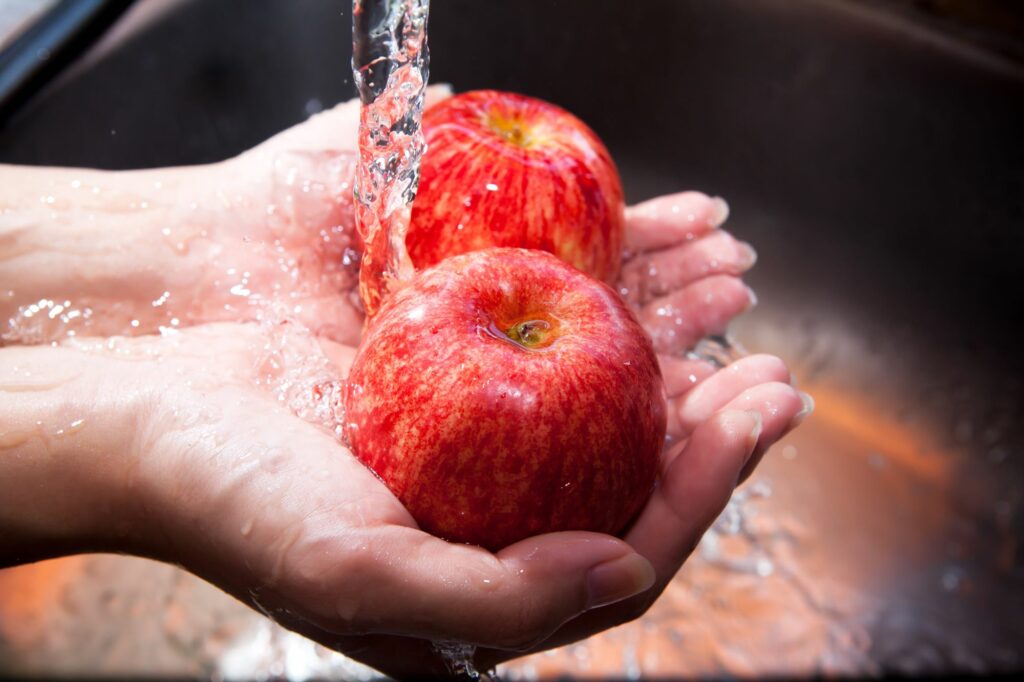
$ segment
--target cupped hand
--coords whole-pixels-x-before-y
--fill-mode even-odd
[[[284,322],[277,325],[217,323],[161,336],[72,340],[53,352],[85,354],[99,393],[131,397],[133,433],[109,433],[110,447],[125,449],[115,488],[126,491],[121,517],[132,520],[123,549],[180,564],[285,625],[385,671],[401,675],[422,670],[431,654],[429,640],[462,640],[502,648],[523,648],[579,613],[642,592],[655,580],[650,563],[620,539],[594,533],[567,532],[529,538],[494,554],[477,547],[446,542],[420,530],[396,497],[325,428],[334,422],[332,380],[346,373],[351,352]],[[395,646],[408,650],[410,657],[396,656]],[[304,409],[306,420],[293,414]]]
[[[358,257],[351,212],[351,179],[357,110],[351,102],[312,118],[233,160],[201,169],[175,169],[174,222],[142,224],[132,267],[143,273],[168,272],[150,292],[123,286],[117,314],[90,327],[95,333],[118,333],[131,318],[133,333],[166,331],[125,340],[69,342],[107,362],[111,392],[133,390],[142,397],[124,479],[133,501],[129,517],[140,519],[131,549],[182,564],[287,626],[396,676],[441,669],[428,640],[461,640],[478,644],[481,666],[582,638],[636,617],[654,601],[766,449],[810,412],[809,399],[792,388],[785,364],[770,356],[749,356],[722,368],[686,352],[702,337],[719,332],[754,299],[739,277],[754,261],[753,251],[719,228],[727,215],[724,203],[695,192],[663,197],[627,209],[627,248],[619,288],[653,337],[669,396],[669,436],[658,487],[623,539],[588,533],[560,533],[531,538],[492,554],[479,548],[450,544],[424,533],[387,489],[337,441],[332,389],[344,378],[363,322],[355,294]]]
[[[135,434],[110,434],[113,443],[131,442],[121,475],[129,495],[125,517],[133,519],[128,550],[181,564],[288,627],[388,673],[401,676],[444,669],[430,642],[458,640],[480,645],[477,660],[483,667],[535,650],[579,639],[640,615],[657,596],[725,504],[740,477],[762,450],[800,419],[801,399],[787,384],[763,384],[747,390],[732,384],[690,399],[690,409],[708,411],[685,444],[666,453],[661,484],[624,538],[581,532],[554,533],[527,539],[493,554],[481,548],[445,542],[422,531],[390,491],[345,448],[328,428],[335,421],[333,386],[347,371],[352,351],[285,321],[274,325],[227,323],[200,326],[171,334],[111,340],[78,339],[64,345],[94,358],[89,364],[104,377],[98,389],[133,396]]]

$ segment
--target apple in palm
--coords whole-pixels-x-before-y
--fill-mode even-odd
[[[389,298],[369,324],[353,364],[345,391],[347,433],[355,454],[387,484],[425,530],[447,539],[481,545],[494,550],[534,534],[568,529],[620,533],[645,503],[655,482],[667,421],[661,374],[649,339],[624,302],[609,287],[546,253],[534,250],[494,248],[455,256],[417,274],[412,281]]]
[[[612,284],[619,272],[624,228],[624,198],[617,170],[603,143],[582,121],[563,109],[543,101],[512,93],[487,90],[463,93],[437,103],[424,113],[423,130],[428,147],[421,164],[421,178],[406,241],[413,264],[418,268],[432,265],[451,255],[496,246],[529,248],[547,251],[599,279]]]

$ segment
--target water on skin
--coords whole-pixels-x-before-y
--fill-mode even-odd
[[[36,344],[83,336],[170,334],[198,322],[259,319],[279,311],[265,309],[271,299],[292,301],[291,316],[300,317],[304,302],[322,300],[356,289],[359,256],[353,249],[351,179],[356,161],[355,154],[326,151],[255,152],[253,164],[266,164],[270,172],[265,182],[243,192],[231,186],[231,177],[217,175],[200,195],[178,196],[157,180],[145,188],[145,196],[124,196],[115,188],[101,184],[53,188],[54,207],[71,201],[66,192],[87,192],[87,197],[96,197],[95,205],[80,197],[75,198],[79,220],[119,220],[120,214],[131,211],[131,223],[118,233],[129,237],[83,244],[69,240],[45,246],[52,251],[78,252],[100,259],[114,258],[124,248],[141,249],[140,262],[171,256],[171,265],[158,272],[154,266],[141,267],[129,292],[86,281],[79,290],[55,291],[42,298],[28,298],[14,288],[0,290],[0,302],[15,308],[0,324],[0,344]],[[4,219],[34,221],[45,219],[20,206]],[[243,217],[234,222],[223,220],[225,211]]]

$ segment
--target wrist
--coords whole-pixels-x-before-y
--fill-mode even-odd
[[[131,469],[128,454],[136,395],[122,390],[116,393],[107,389],[113,382],[102,376],[106,368],[103,360],[71,348],[45,346],[0,348],[0,414],[4,415],[0,435],[0,565],[27,562],[60,555],[89,551],[131,551],[138,531],[126,482]]]
[[[212,194],[220,177],[217,165],[137,171],[101,171],[65,168],[38,169],[0,166],[0,283],[0,320],[11,320],[6,329],[0,329],[0,342],[26,344],[49,342],[73,333],[82,336],[153,332],[177,315],[170,312],[170,304],[185,308],[180,314],[183,323],[208,257],[205,235],[211,207],[219,203]],[[173,290],[178,298],[168,303],[165,293]]]

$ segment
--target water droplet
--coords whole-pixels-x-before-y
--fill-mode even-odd
[[[305,104],[304,109],[307,115],[311,116],[323,110],[323,104],[319,99],[314,97],[308,100]]]

